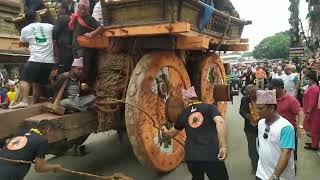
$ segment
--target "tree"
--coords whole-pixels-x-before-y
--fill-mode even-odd
[[[289,55],[290,45],[290,35],[289,31],[284,31],[286,32],[281,32],[274,35],[275,36],[268,37],[264,39],[254,48],[253,55],[256,59],[287,59]]]

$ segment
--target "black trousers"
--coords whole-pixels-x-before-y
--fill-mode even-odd
[[[298,159],[298,135],[296,127],[295,129],[295,145],[294,156],[294,160],[297,161]]]
[[[209,180],[229,180],[229,178],[227,170],[224,162],[187,162],[187,165],[189,170],[192,175],[192,180],[204,180],[204,174],[206,174],[208,176]]]
[[[59,65],[59,73],[62,73],[70,71],[74,58],[73,57],[73,52],[72,47],[71,47],[67,45],[60,45],[59,52],[60,53],[59,56],[58,67]]]
[[[251,160],[252,170],[256,171],[258,166],[259,155],[257,149],[257,134],[253,132],[247,131],[245,131],[246,136],[248,144],[248,152],[250,160]]]

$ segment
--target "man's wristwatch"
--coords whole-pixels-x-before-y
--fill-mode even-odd
[[[280,180],[280,177],[275,175],[272,175],[272,180]]]

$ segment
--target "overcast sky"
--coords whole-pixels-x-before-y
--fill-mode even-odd
[[[253,50],[254,46],[256,46],[260,41],[266,37],[271,36],[278,32],[288,30],[290,26],[289,27],[288,19],[290,15],[288,9],[290,5],[289,0],[231,0],[238,11],[240,15],[240,17],[245,19],[252,20],[253,24],[245,27],[242,38],[249,38],[250,42],[250,50]],[[300,9],[300,18],[304,21],[305,30],[307,27],[307,21],[305,20],[307,12],[307,4],[305,0],[301,0]]]

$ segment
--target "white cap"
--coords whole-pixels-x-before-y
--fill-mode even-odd
[[[83,62],[83,57],[81,57],[77,59],[74,59],[74,62],[72,63],[72,67],[84,67]]]
[[[10,86],[17,84],[14,82],[16,81],[13,81],[9,79],[7,84]]]

